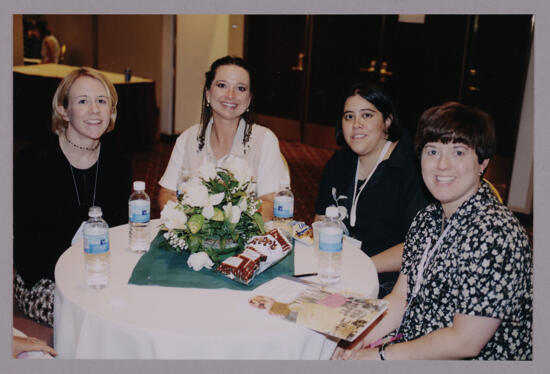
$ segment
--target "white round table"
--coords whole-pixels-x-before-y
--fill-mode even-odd
[[[89,289],[86,284],[82,241],[68,248],[58,260],[55,270],[56,283],[54,313],[54,346],[61,358],[166,359],[329,359],[336,345],[336,340],[286,321],[271,317],[267,313],[247,305],[251,292],[225,289],[208,289],[129,285],[128,281],[135,266],[141,255],[130,251],[128,247],[128,224],[110,229],[110,252],[111,273],[109,286],[101,290]],[[378,290],[377,274],[371,259],[349,241],[345,240],[343,254],[343,276],[341,281],[332,288],[360,293],[368,297],[376,297]],[[316,272],[316,256],[313,248],[297,242],[295,248],[295,274]],[[155,236],[160,220],[152,220],[151,239]],[[306,279],[317,281],[315,276]]]

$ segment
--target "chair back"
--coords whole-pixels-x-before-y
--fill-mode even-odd
[[[503,200],[500,194],[497,189],[488,179],[484,178],[481,179],[488,184],[492,192],[497,198],[499,201],[499,202],[503,203]]]
[[[58,59],[59,63],[62,63],[64,60],[64,55],[65,57],[67,47],[65,43],[63,43],[60,50],[59,61]]]

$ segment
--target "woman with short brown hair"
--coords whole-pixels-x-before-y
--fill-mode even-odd
[[[416,152],[420,156],[423,180],[437,202],[423,209],[415,218],[406,237],[401,271],[394,289],[385,299],[390,302],[388,312],[367,335],[350,349],[338,348],[333,357],[341,359],[468,359],[491,360],[532,360],[532,253],[525,230],[511,211],[494,196],[489,187],[481,178],[495,150],[495,131],[490,117],[485,112],[454,102],[427,109],[420,118],[416,136]],[[384,337],[393,343],[376,344],[377,340]]]

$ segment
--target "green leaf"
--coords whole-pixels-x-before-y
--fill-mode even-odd
[[[187,241],[188,247],[190,252],[193,253],[197,252],[201,247],[202,242],[202,238],[198,235],[190,235],[190,236]]]
[[[263,219],[260,213],[259,212],[255,212],[253,216],[254,220],[256,224],[260,230],[260,233],[263,234],[265,233],[265,228]]]

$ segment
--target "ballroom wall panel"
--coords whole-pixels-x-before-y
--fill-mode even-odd
[[[125,68],[130,67],[133,75],[153,79],[156,83],[157,104],[160,96],[162,81],[161,83],[162,15],[98,15],[98,65],[101,70],[123,73]]]
[[[14,15],[13,18],[13,65],[23,65],[23,32],[22,15]]]
[[[60,44],[66,44],[67,48],[64,64],[78,66],[93,66],[93,53],[94,49],[93,26],[93,15],[53,15],[43,15],[42,18],[47,21],[52,34],[59,40]]]
[[[192,125],[199,122],[200,116],[202,88],[204,81],[204,73],[214,60],[229,53],[229,33],[230,27],[229,15],[177,15],[176,53],[176,69],[175,118],[175,133],[179,134]]]

